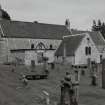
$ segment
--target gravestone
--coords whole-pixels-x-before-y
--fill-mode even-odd
[[[73,97],[73,91],[69,85],[70,84],[62,83],[61,88],[61,96],[60,105],[72,105],[73,101],[72,95]]]
[[[68,81],[68,82],[64,80],[65,81],[61,81],[61,94],[60,101],[60,105],[78,105],[77,100],[75,94],[75,87],[74,89],[73,84],[69,83],[71,81]]]
[[[74,93],[74,96],[75,104],[72,105],[77,105],[79,101],[79,89],[80,85],[79,87],[80,80],[81,72],[83,69],[87,69],[87,67],[86,66],[76,65],[72,65],[73,73],[72,81]]]
[[[104,88],[105,90],[105,59],[103,59],[102,64],[102,88]]]
[[[47,69],[47,65],[48,57],[44,57],[42,58],[43,60],[43,70],[46,70]]]
[[[92,78],[91,83],[94,87],[95,86],[97,85],[97,66],[96,62],[92,62],[91,65],[91,80]]]
[[[50,62],[51,68],[52,69],[56,68],[55,67],[55,65],[53,61],[51,64]]]
[[[31,71],[34,71],[35,69],[35,60],[31,60]]]

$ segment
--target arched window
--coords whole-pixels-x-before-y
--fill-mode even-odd
[[[37,44],[36,49],[40,49],[38,50],[42,49],[46,49],[45,45],[41,42]]]
[[[87,55],[91,55],[91,47],[87,47],[86,45],[85,50],[85,54]]]
[[[89,53],[90,56],[91,54],[91,47],[88,47]]]
[[[85,54],[88,55],[88,47],[85,47]]]

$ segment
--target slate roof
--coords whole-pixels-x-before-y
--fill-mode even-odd
[[[68,45],[65,46],[67,47],[66,52],[67,56],[73,56],[75,51],[77,48],[83,37],[84,35],[85,37],[86,33],[88,33],[92,39],[96,46],[99,51],[102,51],[105,46],[105,40],[100,32],[96,31],[98,32],[83,31],[75,30],[71,30],[71,33],[74,34],[69,37],[64,39],[60,45],[60,46],[57,50],[55,54],[57,56],[63,56],[63,52],[64,42]],[[79,34],[81,35],[78,35]]]
[[[64,25],[48,24],[41,23],[35,22],[30,22],[14,21],[4,20],[0,20],[0,22],[3,32],[5,36],[5,37],[10,38],[28,38],[43,39],[62,39],[62,36],[67,35],[71,34],[70,33],[70,32]]]
[[[8,20],[11,20],[11,17],[10,16],[5,10],[1,9],[0,10],[2,14],[0,18]]]
[[[100,32],[88,32],[90,35],[92,39],[96,45],[105,45],[105,41],[104,38]]]
[[[73,35],[75,34],[88,33],[91,37],[93,41],[96,45],[105,45],[105,41],[103,36],[102,35],[99,31],[86,31],[76,30],[72,29],[71,32]]]
[[[68,37],[65,37],[63,41],[61,43],[59,47],[55,53],[55,56],[63,56],[63,49],[64,51],[63,47],[64,49],[64,45],[65,43],[66,52],[66,56],[74,56],[75,52],[82,40],[85,36],[85,34],[81,34],[79,35],[72,35]]]

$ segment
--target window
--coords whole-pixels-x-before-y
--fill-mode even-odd
[[[88,55],[88,47],[85,47],[85,54]]]
[[[87,39],[87,43],[89,44],[90,43],[90,39],[88,37]]]
[[[34,44],[31,44],[31,49],[34,49]]]
[[[85,47],[85,54],[87,55],[91,55],[91,47]]]
[[[91,54],[91,47],[88,47],[89,53],[90,56]]]
[[[100,55],[100,63],[102,60],[102,55]]]
[[[53,49],[53,47],[51,43],[49,49]]]
[[[41,42],[37,44],[36,49],[42,50],[40,49],[46,49],[45,45]]]
[[[87,41],[89,41],[89,38],[87,38]]]

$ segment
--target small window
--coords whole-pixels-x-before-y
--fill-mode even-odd
[[[85,54],[87,55],[91,55],[91,47],[85,47]]]
[[[31,44],[31,49],[34,49],[34,44]]]
[[[91,55],[91,47],[88,48],[89,52],[89,55]]]
[[[52,43],[51,45],[50,43],[50,48],[48,49],[53,49]]]
[[[102,55],[100,55],[100,61],[102,61]]]
[[[90,39],[88,37],[87,39],[87,43],[89,44],[90,43]]]
[[[78,71],[75,71],[75,81],[78,81]]]
[[[88,47],[85,47],[85,54],[88,55]]]
[[[87,38],[88,41],[91,39]]]

